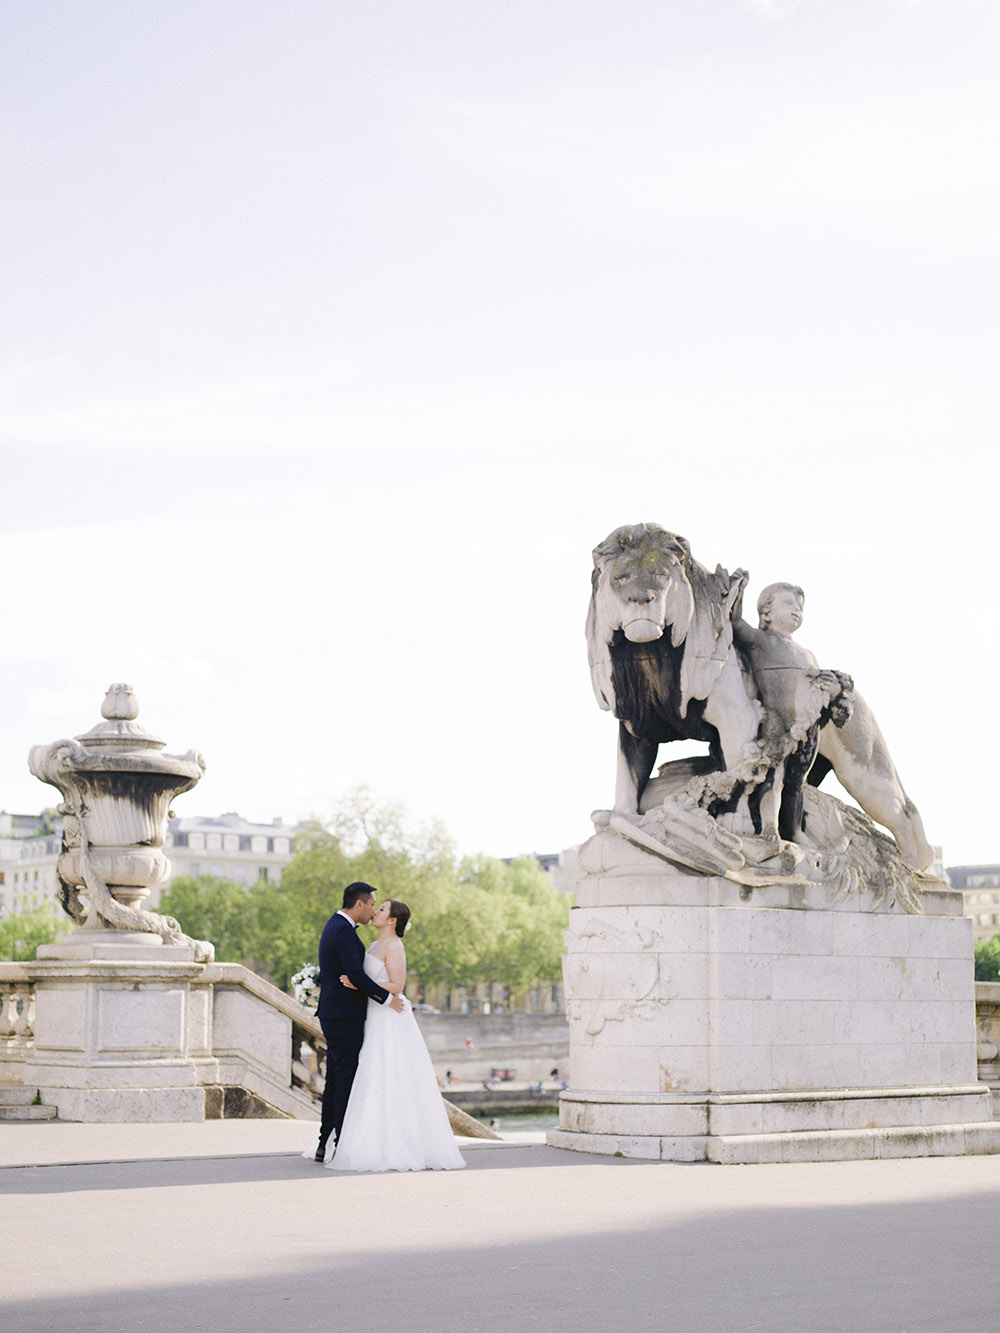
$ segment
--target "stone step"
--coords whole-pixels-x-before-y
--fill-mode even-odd
[[[56,1118],[58,1108],[37,1103],[38,1088],[16,1084],[2,1084],[0,1088],[0,1120],[11,1121],[48,1120]]]
[[[0,1084],[0,1107],[8,1106],[21,1106],[31,1104],[39,1093],[37,1088],[20,1084]]]
[[[26,1121],[51,1120],[57,1118],[57,1107],[36,1104],[18,1105],[0,1105],[0,1121]]]

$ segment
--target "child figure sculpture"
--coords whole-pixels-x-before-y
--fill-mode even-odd
[[[758,742],[769,775],[751,797],[750,807],[762,837],[777,844],[779,840],[800,841],[803,830],[803,788],[818,751],[820,730],[828,721],[842,728],[851,716],[854,682],[844,672],[820,669],[814,655],[791,639],[803,620],[804,593],[799,586],[781,582],[766,587],[758,599],[759,628],[754,629],[740,616],[741,590],[733,611],[734,640],[747,657],[764,710]],[[742,570],[736,576],[746,579]]]

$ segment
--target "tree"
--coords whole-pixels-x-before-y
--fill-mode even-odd
[[[472,918],[469,932],[474,954],[470,972],[471,984],[480,981],[522,989],[539,982],[552,982],[560,979],[562,957],[571,901],[555,887],[534,858],[521,858],[508,862],[482,856],[463,859],[459,872],[463,904]]]
[[[404,809],[398,804],[379,806],[368,788],[358,788],[347,798],[333,820],[334,836],[349,855],[349,880],[362,880],[374,884],[382,894],[407,903],[412,913],[412,928],[406,936],[408,972],[426,985],[449,981],[458,962],[464,957],[459,920],[458,884],[455,846],[439,820],[415,826],[407,821]]]
[[[254,895],[233,880],[209,876],[179,876],[162,895],[158,911],[179,919],[185,932],[194,938],[210,940],[215,946],[218,961],[238,962],[252,965],[259,955],[258,905]]]
[[[337,838],[317,825],[310,825],[297,840],[292,862],[286,867],[279,884],[259,880],[249,892],[256,905],[256,949],[260,964],[257,969],[283,989],[287,989],[290,979],[306,962],[315,961],[320,933],[329,917],[340,906],[342,889],[354,876]]]
[[[72,923],[55,902],[47,899],[24,912],[0,919],[0,958],[4,961],[34,961],[38,946],[54,943],[71,929]]]
[[[975,969],[974,976],[976,981],[985,982],[1000,982],[1000,933],[989,939],[976,942],[974,946]]]
[[[219,960],[242,962],[286,990],[291,977],[316,957],[319,936],[328,918],[340,905],[343,886],[358,879],[375,885],[380,895],[405,901],[412,911],[412,927],[406,937],[409,976],[424,986],[472,987],[481,982],[523,989],[538,982],[558,980],[570,904],[532,857],[506,863],[483,856],[457,859],[454,845],[439,821],[412,827],[400,805],[378,805],[369,790],[360,787],[348,797],[327,827],[314,819],[302,829],[279,885],[261,880],[246,890],[228,880],[180,878],[163,897],[161,909],[177,917],[187,933],[214,941]],[[363,927],[360,935],[367,944],[374,936]]]

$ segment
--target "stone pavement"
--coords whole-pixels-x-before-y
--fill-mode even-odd
[[[0,1326],[8,1333],[149,1330],[234,1331],[476,1333],[539,1328],[555,1333],[625,1328],[631,1331],[844,1330],[880,1331],[983,1330],[997,1326],[995,1269],[1000,1237],[1000,1157],[965,1157],[760,1166],[683,1165],[587,1156],[552,1149],[538,1141],[462,1144],[469,1166],[463,1172],[356,1176],[326,1171],[300,1157],[312,1127],[292,1121],[225,1121],[196,1124],[98,1126],[58,1123],[0,1124],[0,1190],[3,1194],[4,1245],[0,1271]]]

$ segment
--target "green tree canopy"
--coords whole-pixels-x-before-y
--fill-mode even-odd
[[[57,942],[72,926],[72,921],[53,900],[46,900],[22,913],[0,918],[0,961],[34,961],[38,946]]]
[[[259,905],[256,894],[233,880],[206,875],[201,877],[179,876],[162,896],[158,911],[176,917],[187,934],[195,938],[210,940],[215,946],[218,961],[240,962],[259,970],[256,965],[261,960],[266,967],[265,955],[259,953]]]
[[[976,981],[985,982],[1000,982],[1000,933],[989,939],[977,941],[974,946],[975,969],[974,976]]]
[[[261,880],[247,890],[229,881],[178,879],[164,895],[160,909],[177,917],[187,933],[214,941],[219,960],[242,962],[286,989],[291,976],[316,957],[319,936],[328,918],[340,906],[343,887],[356,879],[374,884],[380,896],[405,901],[412,912],[412,927],[406,937],[408,971],[425,985],[471,986],[481,982],[506,984],[516,988],[558,980],[570,904],[532,857],[507,863],[483,856],[458,858],[454,845],[440,822],[411,827],[399,805],[378,805],[368,789],[358,789],[343,804],[328,825],[312,820],[297,837],[294,855],[279,884]],[[365,942],[374,935],[362,927]]]

